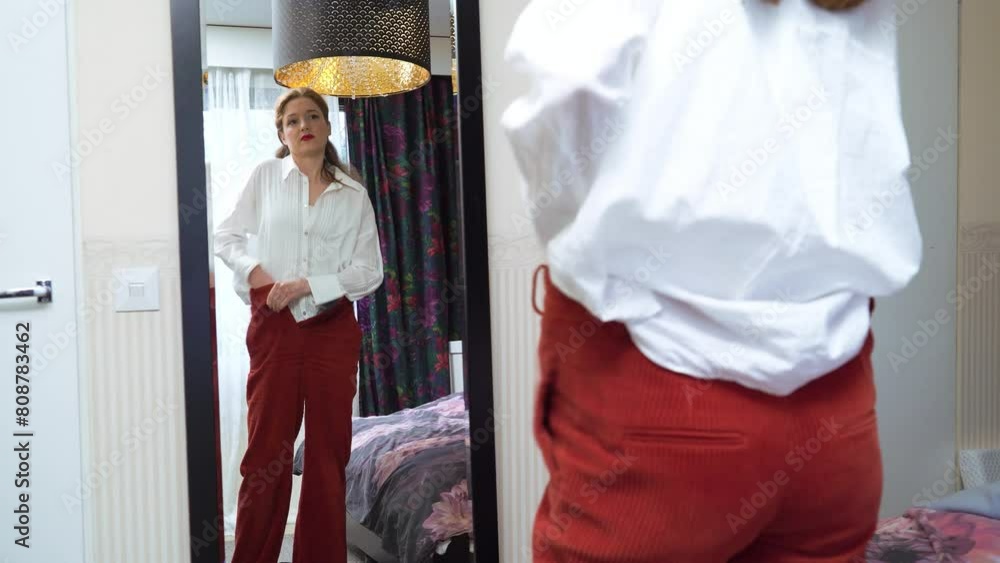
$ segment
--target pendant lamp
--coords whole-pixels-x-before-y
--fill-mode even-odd
[[[276,83],[290,88],[309,87],[324,95],[343,97],[364,97],[383,96],[411,91],[424,86],[431,78],[430,34],[428,0],[273,0],[273,18],[274,74]]]

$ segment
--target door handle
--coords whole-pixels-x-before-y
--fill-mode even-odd
[[[37,297],[39,303],[48,303],[52,302],[52,285],[51,280],[39,280],[33,288],[16,289],[4,291],[0,291],[0,299],[6,299],[30,297]]]

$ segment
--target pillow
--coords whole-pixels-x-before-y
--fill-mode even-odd
[[[962,512],[1000,520],[1000,481],[974,488],[963,490],[942,498],[927,505],[927,508],[939,511]]]
[[[962,480],[964,488],[975,488],[990,483],[1000,481],[1000,449],[978,449],[974,450],[962,450],[959,454],[959,462]]]

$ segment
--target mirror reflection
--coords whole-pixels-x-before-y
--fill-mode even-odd
[[[472,518],[468,473],[469,427],[462,366],[464,313],[453,5],[447,0],[431,0],[428,7],[429,30],[411,29],[408,15],[396,13],[401,29],[430,35],[430,75],[422,86],[400,93],[370,96],[378,87],[367,72],[341,80],[355,88],[350,95],[332,96],[308,87],[288,88],[276,82],[274,67],[281,56],[303,57],[299,43],[310,30],[296,26],[322,15],[290,12],[299,7],[260,0],[222,3],[202,0],[205,18],[204,133],[210,204],[211,300],[219,412],[218,445],[226,562],[407,561],[472,561]],[[342,17],[318,40],[341,41],[364,32],[344,22],[366,20]],[[421,43],[400,35],[400,51]],[[392,60],[382,59],[373,63],[385,70]],[[328,69],[332,63],[320,61],[312,68]]]

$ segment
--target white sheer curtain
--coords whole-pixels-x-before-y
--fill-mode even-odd
[[[286,89],[275,84],[270,71],[253,69],[211,68],[204,100],[204,127],[206,162],[210,177],[210,233],[231,211],[253,168],[262,161],[274,157],[279,144],[274,123],[274,103]],[[241,480],[239,466],[247,444],[246,409],[246,385],[249,362],[245,341],[250,313],[248,306],[237,296],[233,288],[231,271],[221,261],[212,257],[215,279],[221,448],[225,533],[232,536],[235,528],[237,496]],[[344,117],[335,98],[325,98],[331,110],[332,135],[331,140],[345,162],[349,159]],[[296,478],[288,522],[293,522],[297,511],[298,483]]]

